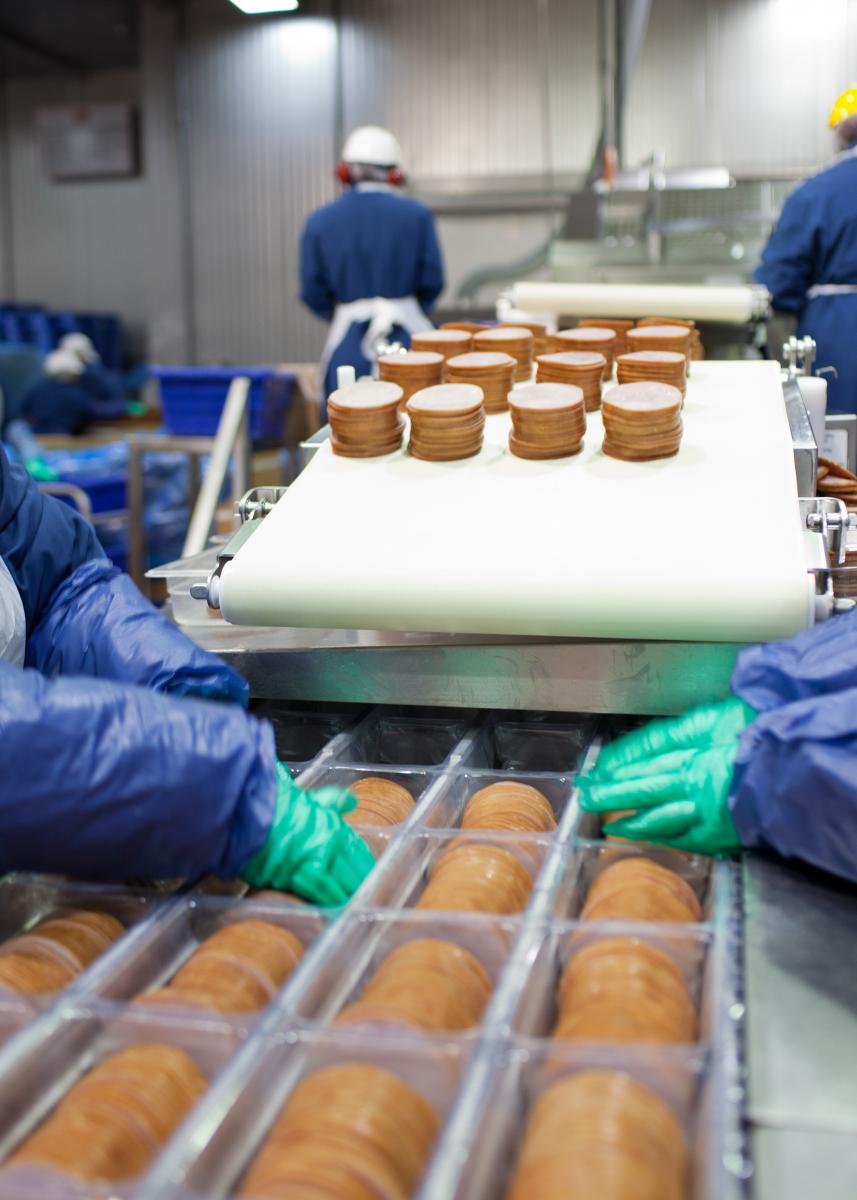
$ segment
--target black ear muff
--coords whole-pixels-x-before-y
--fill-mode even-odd
[[[342,183],[347,185],[352,182],[351,170],[348,164],[344,162],[340,162],[337,167],[335,173],[338,180]]]

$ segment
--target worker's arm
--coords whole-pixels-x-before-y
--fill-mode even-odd
[[[32,670],[20,670],[0,662],[0,870],[30,870],[98,878],[190,878],[207,871],[233,878],[263,845],[272,824],[276,794],[275,760],[272,730],[235,707],[189,700],[180,702],[145,689],[98,680],[74,678],[51,680]]]
[[[420,257],[418,267],[418,280],[416,295],[421,306],[426,312],[431,309],[443,290],[445,283],[442,255],[437,236],[434,219],[430,211],[426,208],[421,230]]]
[[[790,639],[751,647],[741,653],[732,679],[732,690],[756,709],[764,711],[800,700],[842,691],[857,686],[857,609],[818,624]]]
[[[784,856],[797,858],[857,882],[857,686],[825,696],[799,701],[762,715],[745,730],[740,740],[729,802],[732,816],[743,846],[772,848]]]
[[[845,690],[801,700],[759,714],[737,698],[696,709],[677,719],[652,722],[605,748],[593,771],[579,783],[583,810],[603,815],[605,834],[667,845],[690,852],[714,854],[747,848],[769,848],[857,882],[857,686]]]
[[[312,794],[302,791],[275,759],[273,730],[236,707],[191,700],[179,701],[138,687],[78,678],[53,680],[0,663],[0,760],[4,767],[0,793],[0,871],[29,870],[97,879],[191,879],[210,872],[227,879],[242,876],[255,885],[294,891],[324,905],[344,903],[375,864],[370,851],[340,815],[355,807],[355,798],[339,787]]]
[[[799,312],[804,305],[807,291],[816,281],[816,246],[818,218],[811,196],[804,184],[791,194],[784,204],[778,221],[764,250],[760,264],[754,274],[755,279],[767,287],[772,296],[774,308],[787,312]]]
[[[315,225],[314,218],[310,217],[305,226],[301,241],[300,256],[301,300],[314,313],[323,320],[330,320],[333,314],[336,298],[329,281],[322,252],[321,239]]]
[[[23,469],[12,465],[0,451],[0,552],[24,603],[27,637],[27,664],[47,674],[89,675],[146,686],[161,691],[230,700],[247,705],[247,685],[217,657],[199,648],[145,600],[129,578],[117,570],[104,555],[91,526],[65,504],[41,493]]]
[[[58,588],[27,640],[26,664],[50,675],[85,675],[143,686],[173,695],[225,700],[247,707],[249,692],[246,682],[216,656],[198,647],[143,597],[130,578],[102,557],[85,562]]]
[[[100,365],[93,364],[86,367],[80,380],[80,385],[91,398],[90,419],[100,421],[110,421],[127,417],[129,410],[129,403],[120,379],[117,375]]]

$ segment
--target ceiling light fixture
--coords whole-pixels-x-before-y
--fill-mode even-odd
[[[243,12],[249,14],[262,14],[278,12],[294,11],[299,8],[299,0],[231,0],[231,2]]]

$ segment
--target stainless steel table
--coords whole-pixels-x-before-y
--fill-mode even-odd
[[[744,870],[746,1029],[748,1080],[747,1114],[750,1125],[754,1174],[751,1193],[755,1200],[853,1199],[857,1194],[857,887],[800,866],[755,855],[746,858]]]

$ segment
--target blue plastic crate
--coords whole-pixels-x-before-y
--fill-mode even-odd
[[[176,436],[215,436],[231,381],[238,375],[250,377],[249,412],[249,428],[252,441],[259,443],[283,443],[286,418],[297,378],[292,373],[276,372],[268,368],[207,368],[153,367],[151,373],[160,383],[164,424],[170,433]]]
[[[118,511],[127,508],[126,483],[126,475],[122,473],[111,473],[89,474],[75,472],[60,475],[61,481],[81,488],[89,497],[93,514]],[[74,507],[71,498],[63,496],[58,498]]]

